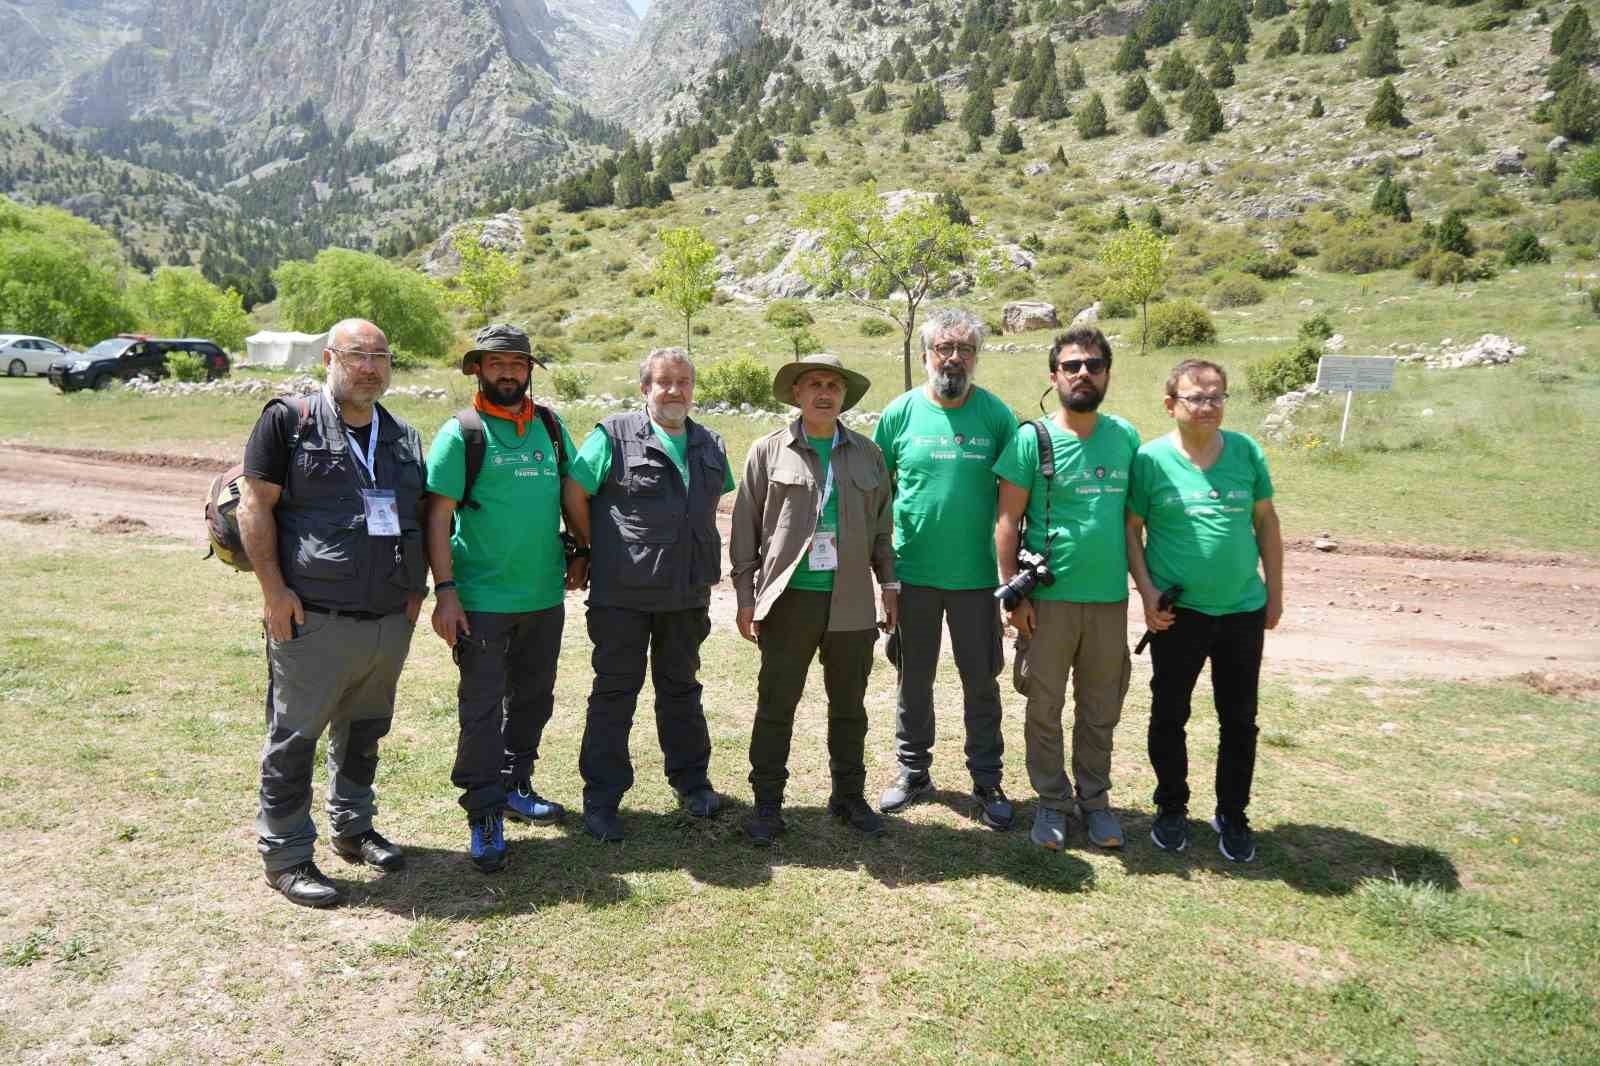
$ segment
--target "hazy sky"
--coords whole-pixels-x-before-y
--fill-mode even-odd
[[[628,0],[629,4],[638,15],[642,16],[646,11],[649,5],[649,0]]]

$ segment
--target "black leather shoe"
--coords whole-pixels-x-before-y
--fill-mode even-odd
[[[694,818],[711,818],[721,809],[722,799],[709,785],[677,793],[681,805]]]
[[[583,818],[585,829],[599,841],[614,843],[623,841],[624,836],[617,809],[612,807],[603,808],[585,808]]]
[[[856,796],[829,799],[828,810],[834,817],[867,835],[880,835],[883,831],[882,819],[870,807],[863,796]]]
[[[265,876],[268,883],[290,901],[299,905],[315,908],[325,908],[335,906],[344,901],[344,896],[340,889],[320,871],[313,861],[307,861],[292,867],[278,871],[266,871]]]
[[[331,845],[336,854],[349,863],[358,865],[365,864],[387,871],[400,869],[405,863],[404,854],[401,848],[389,841],[376,831],[370,830],[353,836],[332,836]]]
[[[773,843],[776,837],[786,831],[787,826],[781,812],[781,805],[774,803],[759,804],[745,820],[744,829],[757,846],[767,846]]]

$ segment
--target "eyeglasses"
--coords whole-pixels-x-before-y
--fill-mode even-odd
[[[392,351],[364,351],[355,349],[335,348],[329,348],[338,354],[341,362],[347,365],[355,365],[365,362],[369,362],[375,365],[386,366],[392,362],[393,356]]]
[[[952,355],[958,355],[964,359],[972,359],[977,353],[977,346],[970,344],[943,343],[934,346],[932,350],[938,355],[947,358]]]
[[[1226,402],[1228,398],[1228,393],[1209,395],[1201,394],[1175,395],[1175,399],[1180,400],[1192,408],[1221,408]]]
[[[1086,359],[1079,359],[1063,360],[1058,363],[1058,369],[1073,375],[1085,369],[1092,375],[1097,375],[1105,371],[1109,365],[1109,361],[1103,358],[1094,357]]]

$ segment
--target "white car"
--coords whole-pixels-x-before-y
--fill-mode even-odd
[[[17,377],[28,375],[46,375],[52,361],[74,354],[72,350],[46,338],[24,335],[0,334],[0,365],[8,376]]]

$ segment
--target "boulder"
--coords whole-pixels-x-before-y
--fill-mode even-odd
[[[1526,152],[1518,146],[1508,146],[1499,148],[1484,169],[1497,174],[1518,174],[1523,172],[1523,160],[1526,156]]]
[[[454,275],[461,267],[460,256],[453,245],[455,236],[463,226],[482,226],[479,242],[481,247],[514,256],[522,251],[525,241],[521,216],[514,212],[504,212],[491,218],[465,221],[450,227],[432,246],[424,259],[422,268],[429,276],[437,278]]]
[[[1484,334],[1465,349],[1451,351],[1449,338],[1442,342],[1440,356],[1426,360],[1426,367],[1434,369],[1452,369],[1504,365],[1526,354],[1526,347],[1515,343],[1505,336]]]
[[[1198,179],[1204,175],[1204,169],[1201,163],[1191,160],[1176,160],[1152,164],[1147,168],[1146,173],[1153,181],[1169,186],[1173,186]]]
[[[1097,327],[1100,318],[1102,303],[1096,300],[1093,304],[1077,313],[1070,324],[1069,329],[1074,329],[1082,327]]]
[[[1045,161],[1036,161],[1026,164],[1023,168],[1023,175],[1030,177],[1037,176],[1045,174],[1049,172],[1051,168],[1049,162]]]
[[[1563,153],[1567,150],[1569,143],[1568,139],[1564,136],[1558,135],[1550,140],[1547,145],[1547,151],[1552,154],[1559,154]]]
[[[1002,310],[1002,332],[1008,335],[1043,329],[1060,327],[1055,305],[1039,301],[1015,301],[1005,304]]]
[[[1423,145],[1418,144],[1400,148],[1395,153],[1398,158],[1408,160],[1420,158],[1424,153],[1425,149]]]
[[[1031,272],[1036,264],[1036,257],[1029,251],[1016,244],[1000,242],[994,248],[1011,268],[1018,271]]]

